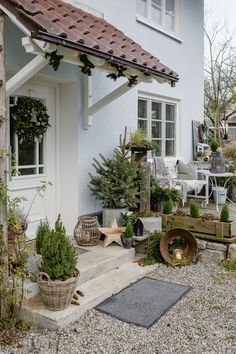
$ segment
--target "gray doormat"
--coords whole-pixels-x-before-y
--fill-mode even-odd
[[[185,295],[192,289],[189,287],[175,284],[151,278],[145,277],[141,279],[122,290],[117,294],[110,297],[94,308],[97,310],[117,318],[123,321],[137,325],[142,327],[149,328]]]

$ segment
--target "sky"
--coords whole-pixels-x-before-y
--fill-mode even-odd
[[[230,32],[233,32],[236,28],[236,23],[235,19],[236,15],[236,0],[205,0],[205,9],[210,11],[214,11],[214,16],[211,16],[211,21],[214,22],[215,20],[219,20],[223,22],[225,20],[227,21],[227,25]]]

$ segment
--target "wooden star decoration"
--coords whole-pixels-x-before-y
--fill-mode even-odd
[[[115,242],[121,246],[123,247],[122,241],[121,238],[122,233],[125,231],[125,227],[118,227],[117,222],[115,217],[114,217],[111,224],[110,228],[108,227],[98,228],[99,231],[106,236],[105,241],[104,239],[103,247],[106,247],[113,242]]]

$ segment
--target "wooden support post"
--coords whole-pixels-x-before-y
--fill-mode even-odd
[[[144,194],[145,195],[141,196],[140,203],[140,211],[141,213],[147,211],[145,212],[150,212],[150,181],[151,175],[150,171],[151,171],[150,163],[148,162],[141,162],[141,164],[142,168],[146,171],[146,175],[145,180],[143,184],[140,189],[141,192],[144,192]]]
[[[7,185],[7,120],[2,118],[0,129],[0,151],[2,151],[0,162],[0,259],[1,263],[0,284],[0,290],[4,290],[8,288],[9,284],[8,265],[8,246],[7,223],[7,204],[4,199],[3,190]],[[5,66],[5,57],[4,34],[4,13],[0,9],[0,72],[1,76],[0,79],[1,83],[0,88],[0,111],[3,118],[7,117],[6,116],[6,89]],[[1,314],[2,318],[7,316],[7,306],[4,301],[4,297],[1,292]]]

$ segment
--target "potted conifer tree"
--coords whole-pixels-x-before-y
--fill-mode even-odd
[[[77,258],[76,250],[75,248],[66,235],[66,231],[60,219],[60,214],[55,222],[55,230],[50,230],[44,235],[43,242],[40,249],[42,260],[41,270],[38,275],[38,283],[39,287],[45,307],[51,310],[62,310],[66,308],[70,305],[72,298],[78,282],[79,272],[76,268]]]
[[[103,226],[109,226],[114,216],[115,217],[119,226],[121,226],[120,214],[130,208],[136,209],[139,201],[140,191],[139,193],[140,185],[144,182],[145,172],[141,167],[139,162],[135,161],[134,157],[130,156],[130,150],[127,150],[126,145],[126,129],[124,137],[120,136],[120,146],[114,149],[114,154],[113,158],[106,158],[101,154],[102,163],[95,159],[93,165],[97,174],[93,176],[89,173],[90,177],[89,187],[93,196],[100,201],[103,207]]]

